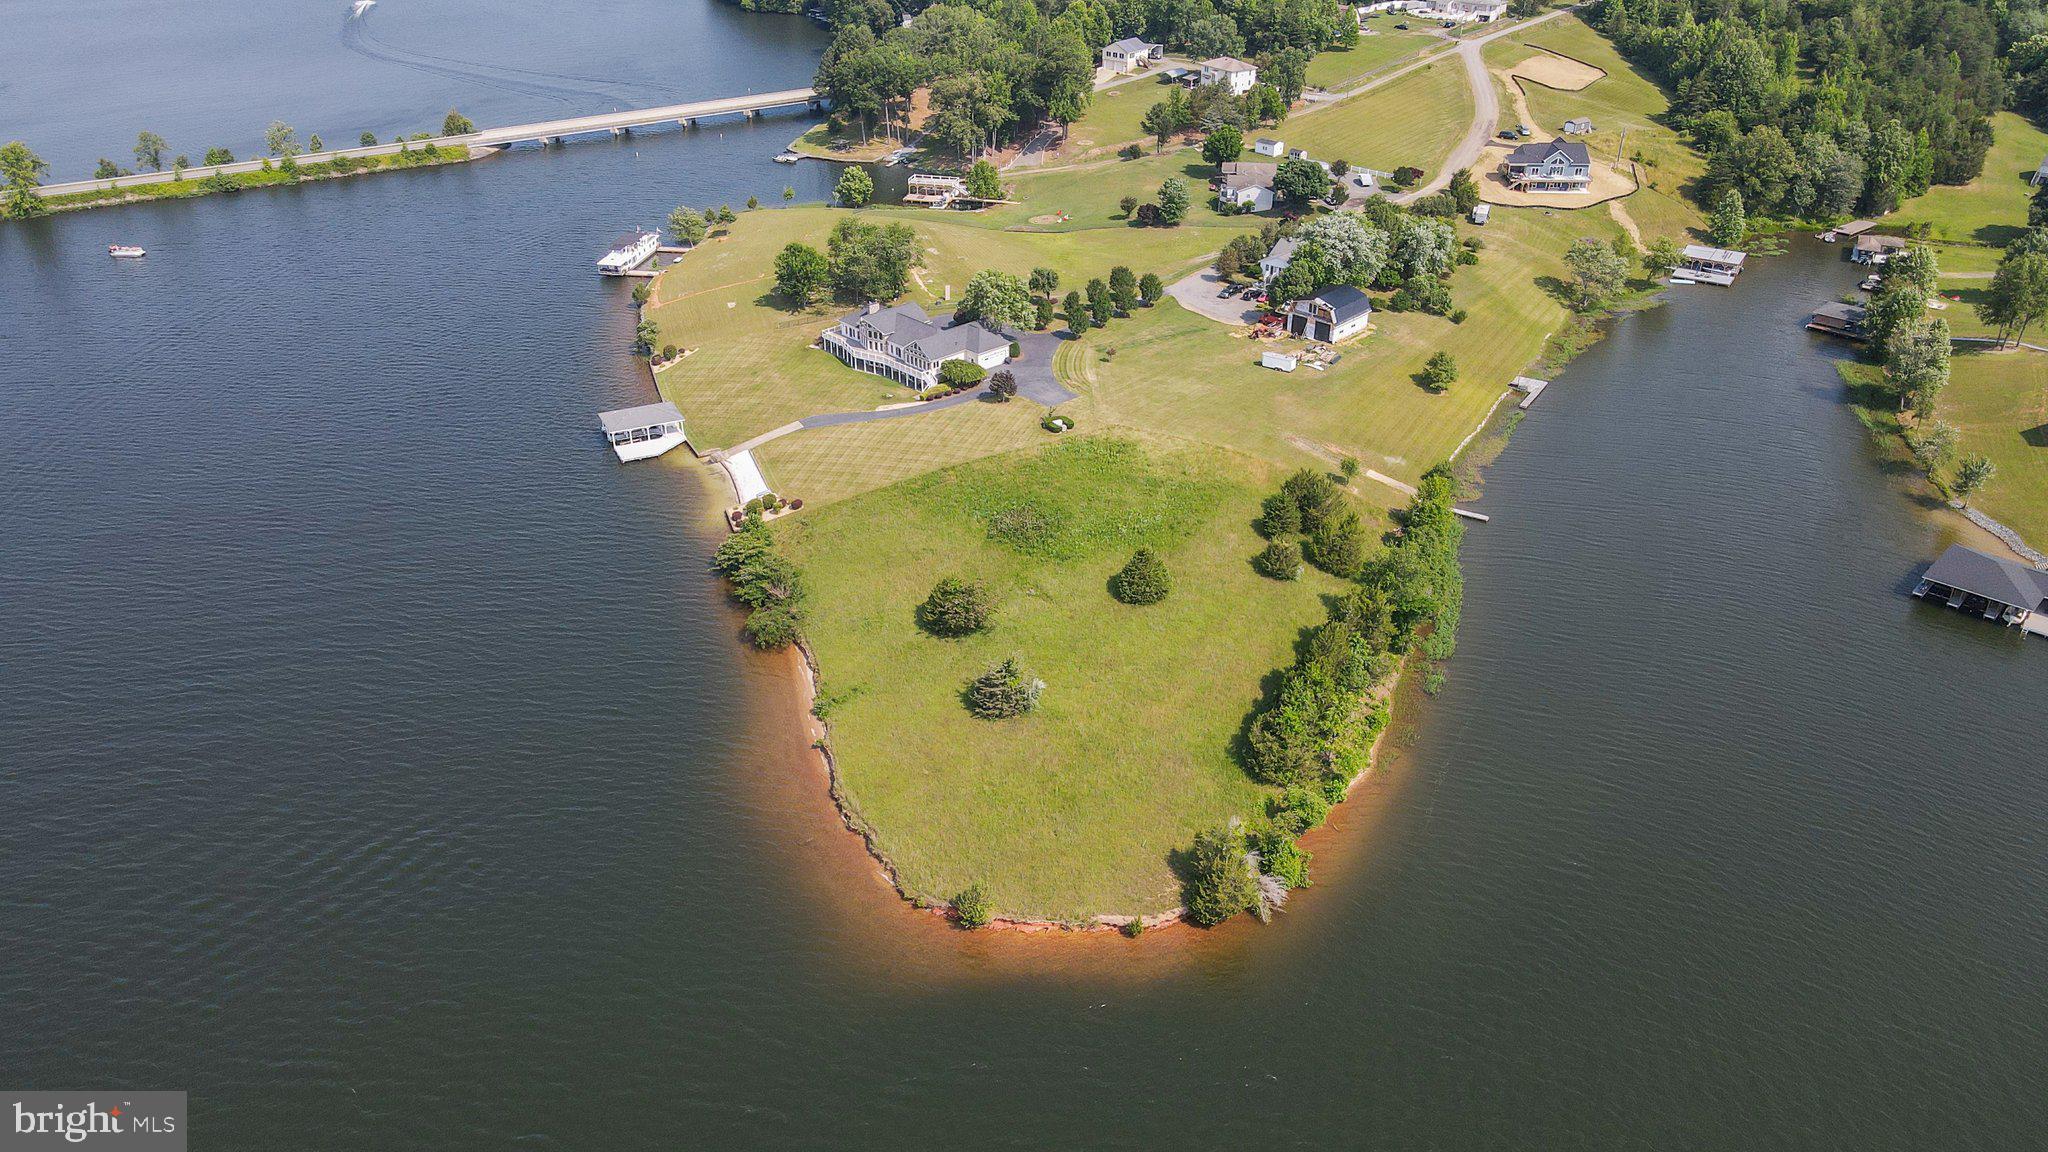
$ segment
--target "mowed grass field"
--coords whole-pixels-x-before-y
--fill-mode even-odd
[[[863,410],[914,399],[912,391],[845,367],[826,352],[810,347],[820,332],[854,305],[839,301],[795,310],[773,294],[773,259],[786,243],[801,241],[823,250],[830,230],[847,211],[813,205],[745,212],[729,232],[711,237],[658,279],[646,314],[660,331],[660,342],[694,351],[657,374],[662,394],[683,410],[692,442],[701,450],[729,447],[795,419],[831,412]],[[926,264],[908,297],[942,313],[949,288],[955,300],[974,271],[991,267],[1026,277],[1034,267],[1053,267],[1075,289],[1120,263],[1172,279],[1255,221],[1227,221],[1204,210],[1183,229],[1139,229],[1116,217],[1114,200],[1129,186],[1097,179],[1111,189],[1109,206],[1061,231],[1040,231],[1027,225],[1006,229],[996,214],[889,208],[861,212],[866,219],[907,223],[917,229]],[[778,482],[800,496],[806,478],[796,463]],[[1132,175],[1138,181],[1178,169],[1161,162]],[[880,483],[923,470],[923,466],[897,468]],[[845,473],[827,488],[845,491]]]
[[[980,881],[1003,914],[1081,920],[1103,913],[1151,913],[1177,904],[1179,885],[1168,859],[1200,830],[1254,810],[1263,792],[1230,757],[1230,746],[1269,672],[1289,662],[1298,630],[1324,617],[1323,599],[1341,584],[1312,571],[1298,583],[1256,576],[1247,561],[1263,545],[1250,526],[1260,500],[1281,478],[1274,470],[1233,453],[1156,438],[1071,435],[1045,447],[937,471],[785,522],[777,533],[807,573],[813,594],[806,632],[818,656],[835,754],[851,803],[871,825],[909,892],[941,901]],[[967,639],[937,640],[916,628],[913,611],[937,580],[950,574],[986,582],[1000,607],[991,631]],[[1005,722],[975,719],[958,698],[969,679],[1013,654],[1046,686],[1037,711]],[[1106,582],[1141,545],[1162,553],[1174,590],[1161,604],[1133,608],[1111,598]]]
[[[1971,502],[1981,510],[2017,531],[2035,548],[2048,548],[2048,355],[2024,349],[1998,352],[1959,349],[1952,360],[1951,381],[1939,399],[1939,418],[1956,426],[1961,434],[1961,452],[1985,454],[1997,465],[1997,475]]]
[[[1536,284],[1540,278],[1563,276],[1562,253],[1581,234],[1609,241],[1620,229],[1602,213],[1499,212],[1485,229],[1461,223],[1461,233],[1485,238],[1479,265],[1459,269],[1453,283],[1453,300],[1471,313],[1464,324],[1418,313],[1376,312],[1370,334],[1341,346],[1342,358],[1333,368],[1285,373],[1258,367],[1259,354],[1272,345],[1240,338],[1224,326],[1167,302],[1062,348],[1060,374],[1093,405],[1092,417],[1102,423],[1152,428],[1230,448],[1291,467],[1346,453],[1377,470],[1410,482],[1451,452],[1568,318],[1567,310]],[[1441,349],[1455,357],[1461,376],[1444,394],[1430,392],[1414,380],[1431,354]],[[1357,491],[1380,503],[1399,496],[1361,480]],[[1303,447],[1303,440],[1324,450],[1324,456]]]
[[[1172,86],[1155,73],[1092,92],[1088,108],[1082,117],[1068,127],[1068,146],[1075,149],[1116,146],[1150,138],[1140,123],[1150,107],[1166,97]]]
[[[1291,148],[1302,148],[1321,161],[1346,160],[1354,166],[1390,171],[1410,164],[1433,176],[1470,125],[1475,109],[1463,70],[1457,59],[1447,57],[1353,98],[1294,114],[1276,132]]]
[[[1681,238],[1704,221],[1696,207],[1683,195],[1683,189],[1704,171],[1703,160],[1662,122],[1671,102],[1663,91],[1633,69],[1604,37],[1573,15],[1565,15],[1487,45],[1481,52],[1490,68],[1508,68],[1529,56],[1531,47],[1549,50],[1603,70],[1607,75],[1578,92],[1559,91],[1525,80],[1520,82],[1535,121],[1530,126],[1540,139],[1558,135],[1567,119],[1583,116],[1593,120],[1595,132],[1584,138],[1595,156],[1607,162],[1641,157],[1643,187],[1620,203],[1643,231],[1646,241],[1661,236]],[[1503,102],[1503,123],[1512,122],[1512,100]]]
[[[1886,230],[1895,231],[1926,225],[1931,239],[1972,242],[2001,248],[2026,229],[2028,204],[2033,188],[2028,180],[2048,153],[2048,134],[2017,113],[2003,112],[1994,117],[1994,139],[1981,174],[1967,185],[1937,186],[1904,204],[1883,222]]]
[[[1425,22],[1385,14],[1370,17],[1363,27],[1371,29],[1370,34],[1362,34],[1354,48],[1328,50],[1317,54],[1310,62],[1306,76],[1308,86],[1340,91],[1366,78],[1373,72],[1413,57],[1431,48],[1446,45],[1444,40],[1419,30]],[[1395,25],[1404,22],[1411,23],[1411,31],[1398,30]]]

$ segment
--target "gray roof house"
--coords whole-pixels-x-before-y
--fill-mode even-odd
[[[1163,58],[1164,49],[1163,45],[1151,43],[1137,37],[1129,37],[1107,45],[1101,50],[1101,66],[1108,70],[1121,73],[1140,68]]]
[[[1287,329],[1291,334],[1310,340],[1335,343],[1366,329],[1372,309],[1370,299],[1364,291],[1349,285],[1339,285],[1319,291],[1316,295],[1293,302],[1286,316]]]
[[[1577,117],[1566,121],[1563,128],[1564,133],[1570,135],[1588,135],[1594,131],[1593,123],[1588,117]]]
[[[1584,142],[1558,139],[1547,142],[1530,142],[1514,148],[1502,162],[1501,172],[1510,188],[1527,192],[1566,193],[1585,191],[1590,184],[1590,151]]]
[[[2044,158],[2033,174],[2030,183],[2037,186],[2048,180],[2048,158]]]
[[[988,370],[1009,360],[1010,338],[973,321],[941,327],[919,305],[909,302],[886,308],[872,301],[862,309],[846,316],[820,336],[823,347],[852,368],[887,378],[920,391],[938,384],[940,364],[951,359],[967,359]]]
[[[1950,546],[1929,568],[1913,591],[1913,596],[1945,602],[1949,607],[1978,612],[1985,617],[2047,636],[2048,632],[2048,573],[1958,544]]]
[[[1867,315],[1866,309],[1858,305],[1836,301],[1822,304],[1813,311],[1806,327],[1815,331],[1855,340],[1865,339],[1864,323]]]
[[[1290,236],[1278,240],[1266,256],[1261,259],[1260,264],[1261,279],[1270,281],[1287,268],[1298,245],[1298,241]]]

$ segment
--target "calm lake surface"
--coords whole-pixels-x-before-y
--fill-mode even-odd
[[[823,197],[834,172],[766,159],[802,126],[793,119],[636,137],[455,167],[0,226],[0,1083],[23,1088],[189,1089],[196,1148],[1173,1147],[2012,1149],[2048,1142],[2048,853],[2048,761],[2040,742],[2048,648],[1902,595],[1958,526],[1911,497],[1840,402],[1828,346],[1798,329],[1806,308],[1854,283],[1837,250],[1802,240],[1725,290],[1684,288],[1571,366],[1493,467],[1467,547],[1467,619],[1445,693],[1409,715],[1390,765],[1317,840],[1319,879],[1275,925],[1072,940],[957,934],[901,908],[834,820],[789,709],[790,665],[745,652],[705,564],[707,499],[684,461],[618,467],[595,437],[595,410],[648,398],[624,293],[590,269],[611,234],[687,203]],[[406,4],[385,0],[370,19],[389,46],[564,74],[630,67],[647,95],[800,83],[819,47],[813,28],[687,0],[594,14],[439,3],[425,32],[400,35]],[[265,37],[153,40],[165,65],[218,56],[215,82],[83,90],[17,76],[5,93],[24,137],[129,140],[143,95],[204,138],[291,111],[241,108]],[[548,113],[455,77],[404,79],[353,53],[319,70],[343,8],[215,3],[178,9],[192,23],[273,22],[304,68],[274,90],[336,119],[463,109],[484,122]],[[3,52],[68,51],[73,19],[29,2],[31,42]],[[142,24],[172,10],[110,3],[76,18]],[[109,262],[111,240],[145,244],[146,262]],[[638,10],[624,41],[580,40]],[[646,32],[656,10],[693,35]]]

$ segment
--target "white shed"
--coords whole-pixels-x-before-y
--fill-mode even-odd
[[[1262,352],[1260,363],[1262,367],[1279,370],[1285,372],[1293,372],[1297,369],[1299,361],[1298,356],[1273,350],[1267,350]]]

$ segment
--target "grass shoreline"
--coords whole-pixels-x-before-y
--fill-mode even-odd
[[[383,172],[415,170],[469,162],[475,158],[467,147],[436,147],[435,152],[411,151],[345,161],[325,161],[299,165],[295,173],[276,168],[243,173],[223,174],[229,183],[214,183],[219,177],[191,178],[119,188],[101,189],[40,198],[49,214],[163,200],[183,200],[266,188],[293,187],[307,183]]]

